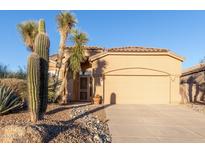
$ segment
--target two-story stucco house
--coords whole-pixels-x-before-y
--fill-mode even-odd
[[[135,47],[110,48],[108,49],[95,47],[85,47],[87,60],[82,65],[82,70],[79,75],[75,80],[69,80],[69,99],[72,101],[91,101],[92,97],[98,94],[101,96],[104,104],[112,103],[121,104],[166,104],[179,103],[181,99],[179,91],[179,87],[181,71],[181,65],[183,61],[183,58],[166,49],[155,48]],[[49,69],[50,73],[54,72],[56,63],[57,55],[52,55],[50,59]],[[69,54],[70,47],[66,50]]]

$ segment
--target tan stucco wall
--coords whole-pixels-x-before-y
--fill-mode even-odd
[[[183,75],[181,78],[180,91],[182,102],[185,103],[193,102],[197,103],[205,103],[205,92],[203,87],[205,86],[205,72],[202,71],[202,72],[193,73],[188,75]]]
[[[110,97],[110,93],[113,89],[115,87],[116,81],[120,83],[121,81],[125,82],[128,86],[124,88],[119,86],[118,89],[119,93],[123,94],[123,97],[128,99],[132,96],[137,95],[135,93],[140,94],[140,98],[146,98],[153,94],[150,94],[140,90],[140,87],[149,87],[145,85],[148,81],[146,76],[157,76],[163,78],[163,77],[167,78],[166,81],[162,79],[162,80],[157,79],[157,85],[165,88],[157,88],[156,85],[152,85],[150,89],[150,93],[156,90],[159,95],[155,97],[166,97],[158,100],[166,100],[169,96],[169,102],[165,101],[164,103],[179,103],[180,101],[179,88],[179,77],[181,74],[181,61],[167,55],[122,55],[116,54],[114,55],[108,55],[94,61],[92,66],[93,70],[94,81],[94,94],[99,94],[105,98],[104,103],[109,103]],[[140,77],[140,82],[136,83],[132,83],[136,80],[131,79],[131,76],[136,76]],[[128,103],[125,101],[123,102],[119,100],[118,103]],[[136,89],[131,88],[130,85],[133,85]],[[109,78],[109,82],[108,80],[106,84],[106,78]],[[150,102],[152,104],[152,99],[150,96]],[[147,100],[149,99],[145,99],[145,102],[149,103]],[[103,82],[103,74],[105,77]],[[111,78],[110,76],[116,76]],[[159,101],[159,104],[163,103]],[[136,96],[138,99],[139,95]],[[169,92],[169,95],[166,93]],[[157,100],[156,98],[153,100]]]

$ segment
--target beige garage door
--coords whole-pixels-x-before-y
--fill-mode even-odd
[[[105,76],[104,85],[104,95],[105,99],[104,103],[129,104],[168,104],[169,102],[169,77],[167,76]]]

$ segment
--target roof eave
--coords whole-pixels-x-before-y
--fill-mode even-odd
[[[179,56],[172,52],[118,52],[114,51],[116,52],[112,52],[108,51],[110,52],[106,52],[95,55],[89,58],[90,61],[92,62],[96,60],[106,56],[109,55],[156,55],[154,56],[158,55],[156,56],[164,55],[169,56],[178,60],[182,62],[186,59],[183,57]]]

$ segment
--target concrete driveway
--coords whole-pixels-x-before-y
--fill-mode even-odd
[[[189,108],[182,105],[113,105],[106,108],[106,115],[109,120],[108,125],[109,123],[109,128],[112,134],[113,142],[123,143],[140,142],[205,142],[205,114],[200,113],[196,112]]]

